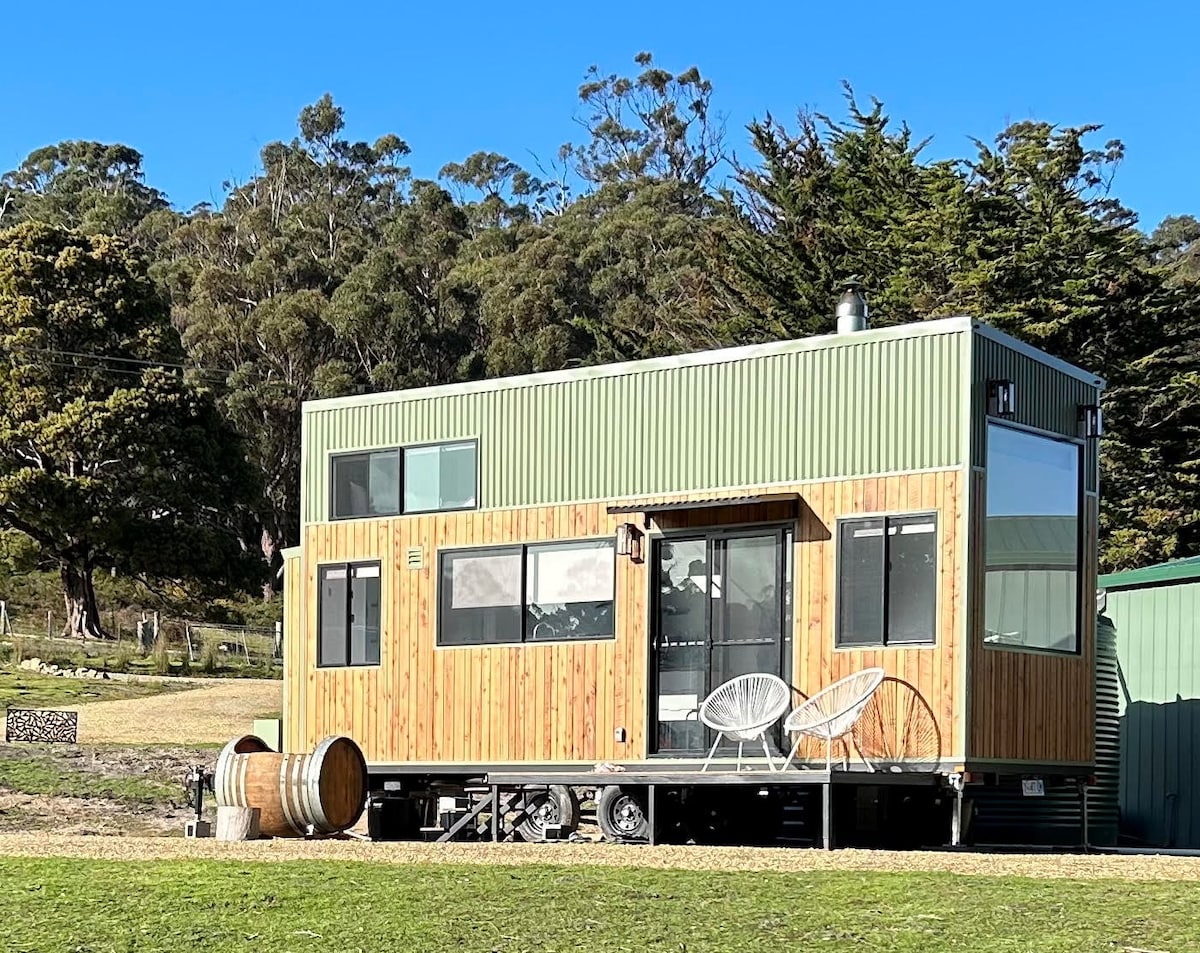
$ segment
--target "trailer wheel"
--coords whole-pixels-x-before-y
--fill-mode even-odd
[[[606,839],[612,841],[649,840],[649,822],[646,807],[646,793],[641,789],[611,785],[603,788],[597,800],[597,822]]]
[[[571,788],[561,785],[551,785],[547,790],[528,792],[526,798],[529,808],[529,816],[516,827],[523,840],[530,842],[542,842],[546,840],[547,825],[560,824],[566,834],[572,833],[577,829],[580,818],[580,807],[578,798]]]

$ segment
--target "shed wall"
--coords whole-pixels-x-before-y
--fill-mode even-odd
[[[910,471],[961,465],[966,457],[963,396],[971,334],[963,329],[907,337],[834,339],[812,347],[714,363],[631,370],[615,375],[559,379],[521,386],[518,379],[497,389],[379,395],[379,400],[305,409],[302,510],[306,524],[327,519],[329,452],[480,437],[480,508],[546,505],[665,493]]]
[[[1200,694],[1200,581],[1108,592],[1107,613],[1116,628],[1122,689],[1120,711],[1122,752],[1120,798],[1122,832],[1154,846],[1200,849]]]

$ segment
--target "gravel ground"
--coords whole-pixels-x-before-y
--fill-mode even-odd
[[[277,680],[243,679],[208,679],[185,691],[142,698],[93,703],[79,706],[79,741],[83,744],[131,743],[186,744],[222,743],[250,731],[252,718],[262,714],[280,710],[282,702],[282,682]]]
[[[0,834],[0,855],[134,860],[219,859],[241,862],[305,860],[364,861],[393,864],[436,863],[503,865],[537,864],[624,867],[801,872],[831,870],[868,871],[943,872],[974,875],[1082,879],[1165,880],[1200,881],[1200,858],[1161,856],[972,854],[968,853],[843,850],[830,852],[789,848],[652,847],[599,844],[476,844],[376,843],[348,840],[310,842],[286,839],[230,844],[211,840],[152,837],[87,837],[52,834]]]

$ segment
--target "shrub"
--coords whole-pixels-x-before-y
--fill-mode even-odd
[[[160,633],[159,637],[155,643],[152,655],[152,669],[155,674],[162,675],[169,675],[171,672],[171,667],[169,650],[165,633]]]

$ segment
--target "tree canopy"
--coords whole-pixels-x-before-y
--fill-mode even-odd
[[[80,599],[78,577],[107,564],[145,572],[148,551],[171,548],[158,570],[216,580],[214,561],[252,550],[276,568],[281,547],[298,542],[300,406],[305,399],[473,379],[807,335],[831,330],[839,284],[856,274],[869,295],[873,324],[895,324],[966,312],[1106,378],[1101,562],[1107,570],[1200,552],[1200,383],[1195,328],[1200,316],[1200,223],[1185,209],[1146,233],[1115,193],[1123,146],[1094,127],[1017,122],[957,159],[929,161],[923,141],[876,102],[862,106],[848,87],[842,117],[800,112],[789,123],[767,115],[733,134],[715,108],[714,85],[696,66],[668,71],[640,53],[631,76],[588,69],[578,90],[578,139],[528,168],[487,148],[442,162],[438,180],[415,179],[407,165],[410,147],[398,133],[363,142],[347,134],[347,117],[329,95],[300,111],[295,138],[263,147],[258,172],[244,183],[226,183],[221,205],[178,211],[143,176],[141,155],[128,145],[70,141],[40,149],[0,179],[0,226],[7,225],[0,262],[0,454],[0,528],[21,534],[64,568],[64,583]],[[11,537],[1,558],[28,560],[28,549]],[[187,471],[220,475],[202,486]],[[135,450],[113,463],[122,440]],[[164,529],[184,533],[168,548]],[[181,560],[181,538],[196,560]]]

